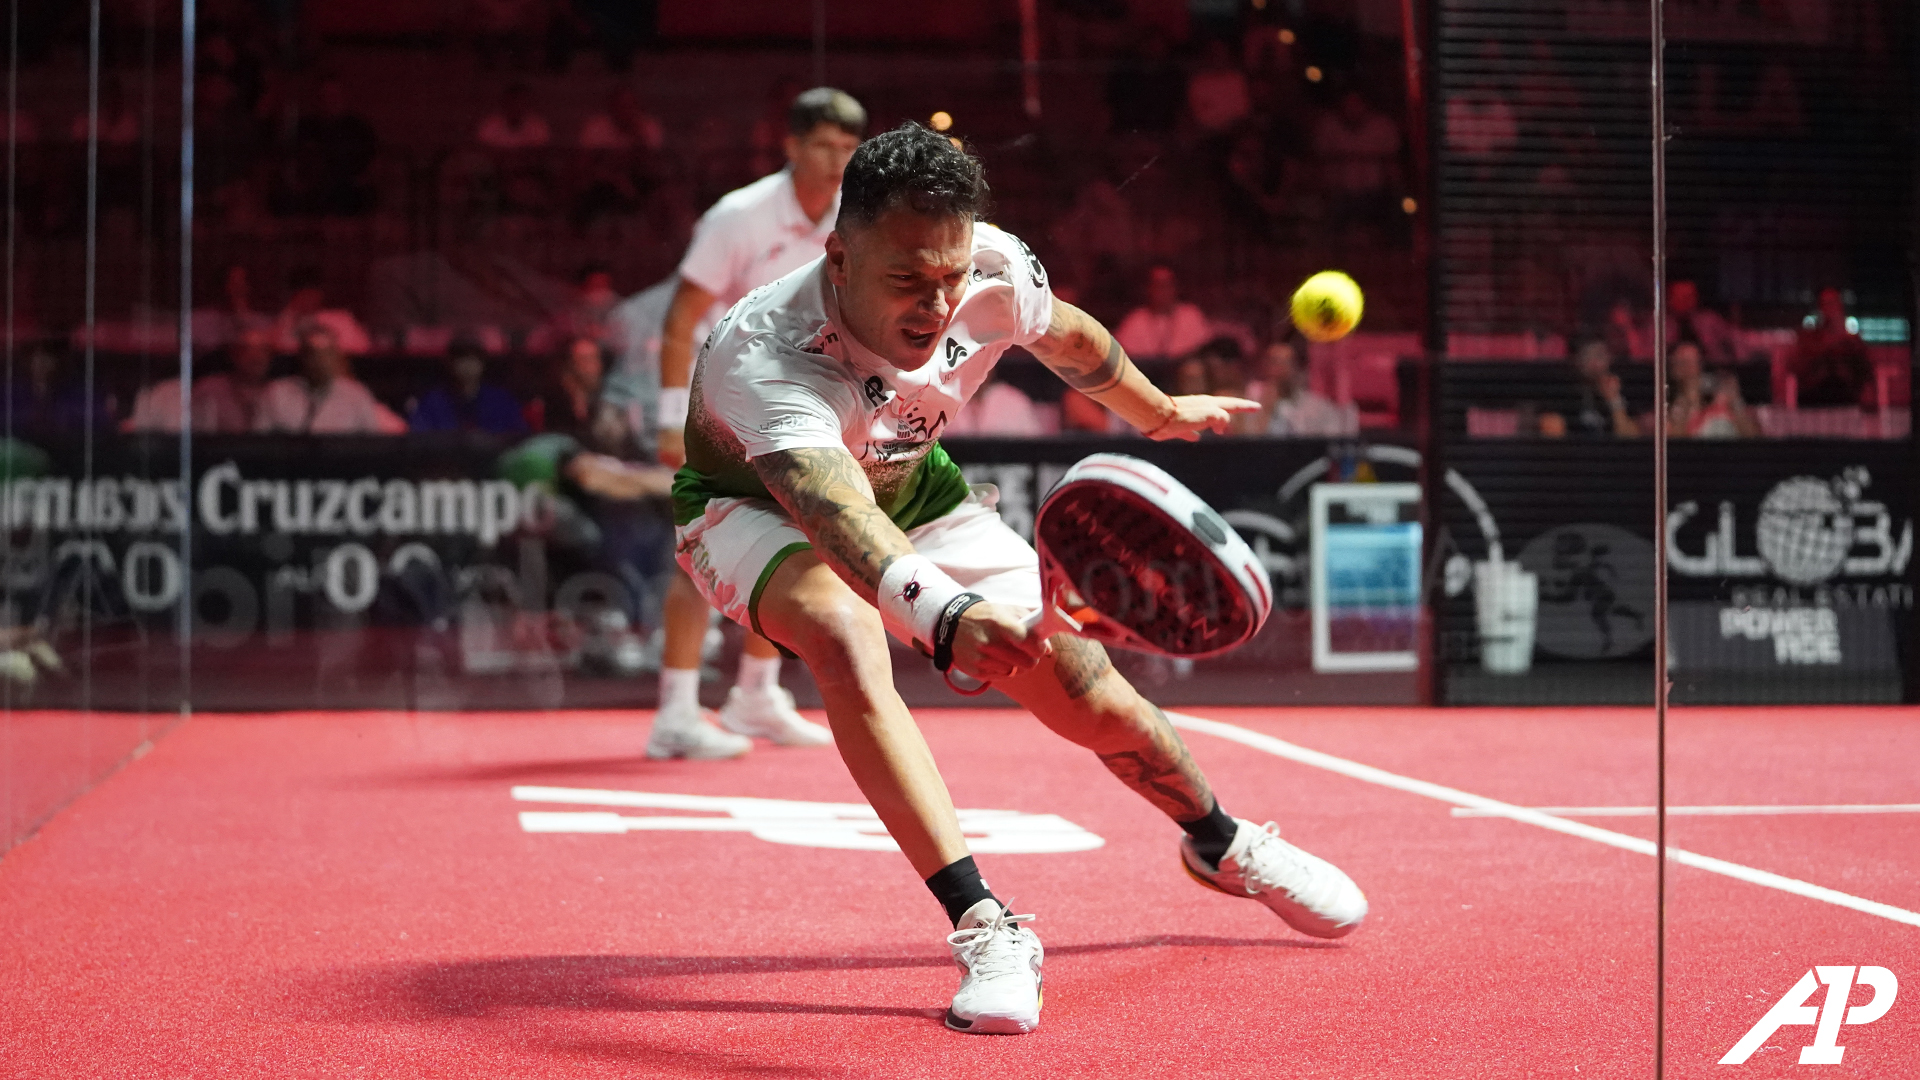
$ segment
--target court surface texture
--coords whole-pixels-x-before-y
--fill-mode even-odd
[[[993,710],[918,711],[993,888],[1036,921],[1047,952],[1044,1027],[1030,1037],[965,1037],[939,1021],[956,982],[937,905],[879,831],[834,752],[766,747],[734,763],[649,762],[641,756],[647,713],[198,714],[67,807],[0,861],[0,1074],[9,1077],[1646,1077],[1652,1074],[1655,985],[1655,735],[1649,710],[1221,709],[1189,709],[1178,720],[1230,813],[1279,824],[1286,837],[1344,867],[1368,893],[1373,913],[1360,932],[1334,943],[1297,936],[1259,905],[1202,889],[1180,871],[1176,829],[1098,764],[1021,713]],[[1668,1076],[1920,1077],[1920,709],[1678,709],[1670,728],[1670,825]],[[1741,1067],[1715,1062],[1815,965],[1884,966],[1906,981],[1900,1000],[1876,1023],[1840,1027],[1841,1065],[1799,1066],[1815,1027],[1784,1026]]]

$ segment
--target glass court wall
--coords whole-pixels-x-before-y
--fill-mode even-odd
[[[1549,922],[1482,947],[1497,981],[1534,988],[1521,1039],[1490,1019],[1449,1033],[1462,1059],[1557,1068],[1601,1060],[1618,1075],[1705,1074],[1805,972],[1851,965],[1856,1006],[1915,950],[1896,912],[1916,907],[1911,835],[1911,679],[1912,14],[1890,0],[1666,4],[1666,189],[1655,188],[1652,11],[1646,0],[1170,3],[1033,0],[931,10],[855,2],[530,6],[470,21],[439,5],[98,2],[8,9],[3,726],[8,845],[191,711],[645,709],[654,705],[669,526],[662,507],[592,498],[559,468],[575,447],[651,461],[659,320],[696,217],[721,195],[779,167],[786,101],[823,82],[860,97],[877,132],[909,118],[948,132],[986,162],[998,223],[1030,243],[1056,292],[1104,320],[1163,388],[1251,396],[1264,405],[1229,437],[1170,447],[1128,437],[1026,356],[1003,362],[991,406],[953,424],[942,443],[1018,528],[1068,464],[1097,449],[1149,456],[1188,481],[1256,547],[1279,601],[1262,637],[1234,655],[1196,664],[1118,657],[1124,673],[1166,706],[1390,706],[1463,749],[1376,763],[1520,806],[1601,810],[1559,818],[1610,836],[1557,871],[1516,861],[1503,872],[1605,908],[1604,920]],[[1286,320],[1286,297],[1310,272],[1349,272],[1368,297],[1360,331],[1334,344],[1302,340]],[[1530,723],[1545,709],[1605,749],[1549,771]],[[1497,817],[1456,822],[1461,849],[1491,852],[1537,826]],[[895,667],[910,704],[955,705],[923,660],[901,652]],[[740,639],[729,626],[711,635],[706,702],[719,703]],[[1744,1068],[1783,1071],[1816,1032],[1789,1026]],[[1912,1025],[1842,1025],[1860,1063]],[[1598,1010],[1604,1035],[1566,1047],[1554,1019]],[[1478,1016],[1510,1015],[1509,995],[1459,991]],[[1690,855],[1660,878],[1646,848],[1663,838]],[[1655,668],[1665,659],[1675,708],[1658,721]],[[1655,205],[1666,209],[1664,275],[1655,278]],[[804,705],[817,700],[802,669],[784,676]]]

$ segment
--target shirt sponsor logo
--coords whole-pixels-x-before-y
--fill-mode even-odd
[[[1047,281],[1045,271],[1040,261],[1032,250],[1024,241],[1014,236],[1015,242],[1020,248],[1026,258],[1034,289],[1045,288]]]

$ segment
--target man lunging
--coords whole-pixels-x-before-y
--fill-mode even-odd
[[[1007,912],[980,878],[927,745],[892,683],[887,633],[926,650],[950,650],[954,666],[1003,690],[1058,734],[1094,752],[1118,778],[1182,827],[1181,861],[1203,885],[1263,902],[1299,931],[1322,937],[1341,937],[1365,918],[1366,899],[1339,869],[1281,840],[1276,830],[1227,815],[1166,717],[1115,671],[1099,644],[1065,634],[1037,641],[1024,624],[1041,602],[1036,554],[998,517],[991,488],[970,488],[936,439],[1009,347],[1023,346],[1067,382],[1154,439],[1195,439],[1257,403],[1208,395],[1169,397],[1153,387],[1099,322],[1051,295],[1042,265],[1017,238],[978,221],[988,192],[977,161],[937,134],[911,123],[865,143],[848,164],[837,223],[821,261],[747,295],[714,330],[693,380],[686,463],[676,481],[677,558],[712,604],[799,655],[819,684],[836,744],[855,781],[956,926],[948,944],[964,975],[947,1017],[948,1026],[972,1032],[1028,1032],[1039,1024],[1041,949],[1024,916]]]

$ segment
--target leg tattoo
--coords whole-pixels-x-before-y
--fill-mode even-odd
[[[1086,696],[1112,668],[1108,655],[1099,643],[1068,635],[1058,635],[1053,640],[1055,656],[1054,673],[1069,699],[1077,700]]]
[[[1210,787],[1178,735],[1158,707],[1143,702],[1151,712],[1151,718],[1143,718],[1145,747],[1100,755],[1101,762],[1124,783],[1177,822],[1205,816],[1215,804]]]

